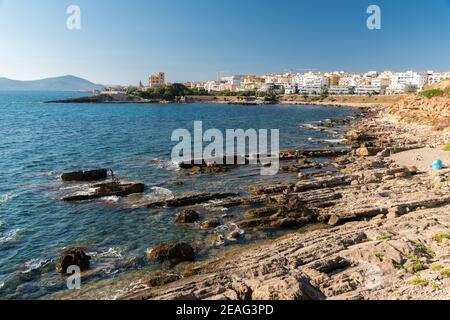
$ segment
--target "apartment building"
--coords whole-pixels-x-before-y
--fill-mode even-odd
[[[356,87],[354,93],[357,95],[366,95],[381,94],[385,94],[386,88],[379,85],[375,85],[369,84],[371,85],[360,85]]]
[[[329,86],[330,82],[330,78],[323,75],[311,73],[307,73],[302,75],[299,74],[292,78],[292,83],[297,85],[299,87],[324,87]]]
[[[149,87],[152,88],[165,85],[165,73],[163,72],[159,72],[155,74],[150,76],[149,79]]]
[[[450,79],[450,72],[436,72],[430,71],[426,74],[428,75],[427,79],[429,84],[435,84],[445,80]]]
[[[394,73],[392,77],[390,82],[389,89],[391,92],[395,92],[403,90],[408,90],[408,88],[415,88],[415,90],[422,90],[423,86],[427,83],[428,79],[427,75],[424,73],[419,73],[411,70],[406,72]]]
[[[336,85],[338,86],[330,86],[328,89],[328,93],[331,95],[347,95],[354,94],[355,90],[355,87],[351,86],[342,86]]]

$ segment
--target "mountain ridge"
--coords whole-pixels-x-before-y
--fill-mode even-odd
[[[106,86],[100,84],[96,84],[85,79],[71,75],[66,75],[64,76],[52,77],[36,80],[15,80],[4,77],[0,77],[0,91],[90,91],[103,88]]]

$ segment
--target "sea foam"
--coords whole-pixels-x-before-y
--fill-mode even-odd
[[[10,193],[2,195],[0,195],[0,203],[4,203],[7,202],[15,197],[15,195]]]
[[[8,243],[9,242],[14,241],[17,237],[20,230],[21,229],[13,229],[0,234],[0,244]]]

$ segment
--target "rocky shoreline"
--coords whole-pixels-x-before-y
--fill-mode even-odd
[[[418,150],[425,146],[438,147],[450,141],[449,131],[432,131],[429,127],[401,124],[381,107],[368,107],[366,117],[353,126],[346,136],[350,149],[329,155],[336,170],[300,175],[296,183],[254,186],[249,189],[250,196],[225,198],[220,206],[235,206],[255,204],[259,207],[246,211],[245,219],[236,223],[243,230],[263,227],[280,228],[298,228],[311,223],[321,223],[329,228],[305,233],[293,233],[265,244],[254,246],[215,260],[194,264],[176,276],[163,273],[149,280],[142,290],[122,297],[125,299],[422,299],[450,299],[450,194],[448,169],[438,172],[420,171],[415,167],[407,167],[393,160],[391,155],[408,150]],[[285,151],[282,158],[291,162],[288,167],[296,169],[307,164],[310,155],[296,151]],[[183,206],[191,204],[189,197],[177,205]]]
[[[121,93],[108,94],[104,93],[95,95],[51,101],[46,101],[46,103],[63,103],[104,104],[116,103],[125,104],[157,104],[180,103],[202,103],[219,104],[242,105],[247,105],[251,106],[258,105],[274,104],[305,105],[319,105],[341,107],[350,107],[362,109],[379,105],[387,106],[397,102],[403,98],[404,96],[333,96],[325,97],[315,96],[305,97],[298,95],[286,95],[274,100],[266,100],[261,98],[237,96],[216,96],[212,95],[196,96],[187,96],[177,97],[173,100],[155,99],[146,99],[136,95]]]

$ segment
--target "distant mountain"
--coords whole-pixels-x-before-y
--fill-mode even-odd
[[[56,77],[39,80],[23,81],[13,80],[6,78],[0,78],[0,91],[91,91],[96,89],[100,89],[104,87],[103,85],[95,84],[87,80],[77,77],[70,75],[65,76]]]

